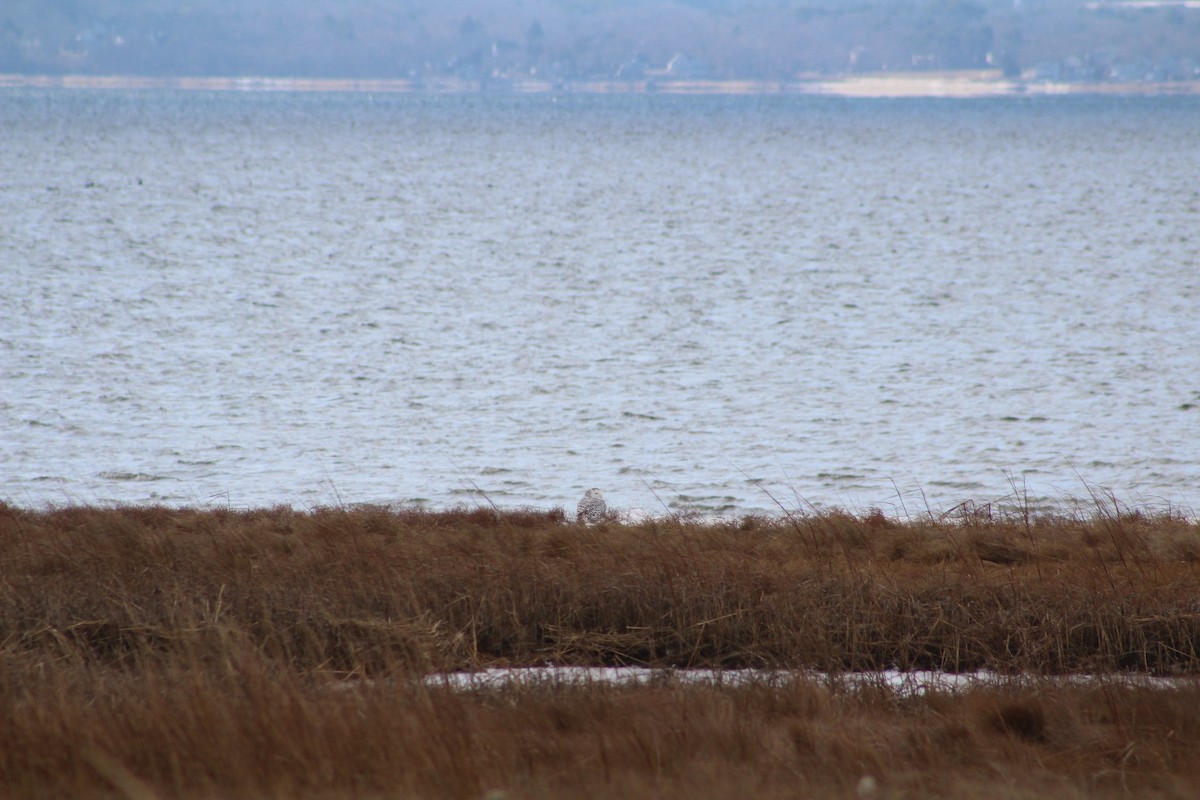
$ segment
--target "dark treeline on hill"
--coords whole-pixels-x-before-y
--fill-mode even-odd
[[[1114,2],[1086,3],[1075,0],[824,0],[508,0],[454,0],[445,3],[312,0],[304,3],[275,0],[9,0],[0,6],[0,72],[34,74],[272,76],[296,77],[515,80],[789,79],[807,74],[991,68],[1015,77],[1057,80],[1194,80],[1200,77],[1200,10],[1169,2],[1140,7]]]

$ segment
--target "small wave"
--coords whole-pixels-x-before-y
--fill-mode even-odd
[[[144,482],[166,480],[166,476],[161,476],[136,472],[106,471],[102,471],[96,476],[105,480],[127,482]]]
[[[982,490],[986,488],[984,484],[974,481],[933,480],[929,482],[929,485],[941,488],[945,488],[968,491],[978,490]]]
[[[658,416],[646,413],[640,413],[625,411],[621,415],[626,418],[647,420],[652,421],[662,421],[663,417]]]

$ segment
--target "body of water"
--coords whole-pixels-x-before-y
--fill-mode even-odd
[[[19,505],[114,502],[233,506],[403,503],[570,507],[592,485],[618,507],[724,514],[834,506],[910,513],[1017,495],[1041,506],[1108,487],[1128,503],[1200,509],[1200,107],[1196,98],[923,100],[712,97],[456,96],[9,90],[0,96],[0,497]]]

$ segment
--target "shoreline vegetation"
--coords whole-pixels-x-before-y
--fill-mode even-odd
[[[679,517],[574,525],[561,510],[351,508],[222,510],[152,507],[26,509],[0,505],[0,795],[148,798],[187,797],[791,797],[799,794],[836,797],[1195,797],[1200,784],[1200,523],[1175,512],[1131,509],[1099,498],[1086,514],[1045,515],[964,504],[945,516],[896,520],[871,509],[862,514],[828,511],[708,522]],[[450,671],[547,666],[797,670],[793,679],[688,682],[670,675],[639,685],[543,681],[470,689],[439,686],[427,676]],[[902,693],[882,682],[812,679],[802,669],[838,674],[925,669],[955,672],[991,670],[1014,678],[963,689]],[[1130,675],[1177,677],[1164,688],[1126,679]],[[1102,676],[1088,683],[1056,679],[1080,673]]]
[[[181,76],[0,74],[0,88],[227,91],[468,94],[473,93],[524,94],[795,95],[817,95],[865,98],[937,97],[958,98],[1083,95],[1117,96],[1130,95],[1200,95],[1200,81],[1064,81],[1026,80],[1006,77],[1000,70],[955,70],[941,71],[888,72],[805,76],[792,80],[609,80],[465,79],[449,77],[433,77],[422,79],[359,79],[252,76]]]

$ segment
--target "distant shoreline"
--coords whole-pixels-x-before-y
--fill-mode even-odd
[[[81,90],[157,90],[465,94],[477,93],[548,94],[785,95],[817,95],[841,97],[880,98],[930,97],[967,98],[1011,96],[1119,95],[1200,95],[1200,81],[1097,83],[1028,81],[1006,78],[998,71],[953,71],[945,72],[888,72],[835,77],[814,76],[785,81],[751,80],[656,80],[620,81],[471,80],[454,78],[402,79],[365,79],[258,77],[38,75],[0,74],[0,88],[36,88]]]

